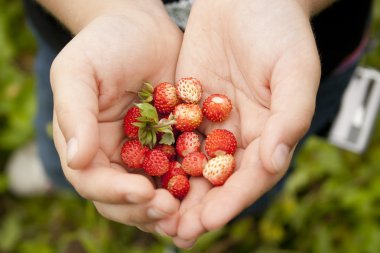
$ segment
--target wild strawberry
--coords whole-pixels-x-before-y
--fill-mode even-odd
[[[179,100],[176,94],[176,88],[173,84],[166,82],[162,82],[157,85],[154,89],[153,96],[153,103],[156,108],[158,112],[165,115],[171,113],[179,102]]]
[[[205,143],[205,149],[208,156],[213,157],[223,154],[234,154],[236,150],[237,146],[237,142],[235,136],[229,131],[225,129],[215,129],[209,133],[206,138]]]
[[[177,176],[173,176],[168,182],[167,189],[175,198],[182,200],[187,194],[190,188],[190,184],[188,179],[186,176],[182,175],[175,175]]]
[[[177,153],[179,156],[184,157],[191,153],[195,152],[200,150],[200,145],[201,145],[199,137],[195,132],[184,132],[177,138],[176,143],[176,149]]]
[[[232,104],[230,100],[227,96],[220,94],[213,94],[208,97],[204,100],[203,105],[202,111],[204,116],[211,121],[216,122],[220,122],[225,120],[229,115],[232,109]]]
[[[180,104],[175,107],[175,108],[173,112],[174,117],[175,121],[176,121],[175,126],[179,131],[183,132],[187,132],[193,131],[197,128],[198,128],[202,121],[202,117],[203,117],[201,109],[197,104]]]
[[[213,185],[218,186],[223,185],[225,182],[233,172],[235,168],[235,160],[233,156],[229,154],[225,154],[227,155],[220,155],[216,157],[209,160],[205,166],[204,170],[203,171],[203,176],[210,181]]]
[[[124,163],[130,168],[138,169],[143,167],[143,163],[145,156],[149,149],[146,147],[141,145],[141,143],[137,140],[127,140],[123,145],[121,151],[121,158]]]
[[[158,138],[160,138],[159,143],[169,145],[173,144],[175,140],[171,125],[172,126],[175,123],[173,114],[171,114],[166,118],[161,118],[160,120],[156,109],[153,105],[144,102],[135,105],[140,109],[141,117],[137,118],[138,122],[133,123],[134,126],[138,127],[138,137],[140,142],[144,145],[148,146],[152,149],[155,145]]]
[[[186,172],[182,169],[182,167],[180,163],[176,161],[172,161],[171,163],[170,161],[169,169],[165,174],[161,176],[161,186],[166,189],[169,181],[173,176],[180,175],[187,176]]]
[[[160,144],[156,145],[155,149],[161,150],[167,157],[169,161],[174,161],[176,157],[176,152],[175,147],[170,145],[164,144]]]
[[[194,152],[184,157],[184,158],[182,162],[182,167],[184,171],[188,174],[192,176],[202,176],[204,166],[205,166],[207,162],[207,158],[206,157],[203,153],[199,152]]]
[[[200,81],[195,78],[191,77],[187,77],[185,78],[181,78],[176,84],[176,91],[177,95],[183,102],[187,103],[191,103],[195,104],[199,102],[201,98],[202,92],[202,86],[200,82]]]
[[[137,139],[138,137],[138,132],[139,128],[132,124],[138,122],[137,118],[141,117],[140,110],[140,109],[134,106],[135,107],[131,107],[127,112],[124,118],[124,129],[125,135],[129,138],[133,139]]]
[[[143,162],[143,168],[145,172],[149,175],[154,176],[160,176],[166,173],[169,169],[169,161],[165,154],[162,151],[154,149],[153,150],[149,150],[146,154],[145,158]]]

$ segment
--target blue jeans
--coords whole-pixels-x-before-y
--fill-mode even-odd
[[[36,86],[37,108],[37,112],[34,123],[36,128],[36,138],[39,155],[46,173],[53,185],[57,188],[71,188],[71,186],[66,179],[61,168],[59,157],[54,145],[52,138],[49,134],[48,127],[52,123],[53,109],[53,97],[50,82],[50,67],[57,54],[58,53],[51,49],[49,45],[36,34],[35,33],[38,49],[35,61]]]

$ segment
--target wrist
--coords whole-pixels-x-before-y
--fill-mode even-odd
[[[157,14],[161,15],[165,10],[161,0],[107,0],[109,1],[97,0],[90,1],[86,0],[67,0],[63,1],[47,0],[36,0],[44,7],[74,34],[76,34],[95,19],[100,16],[121,15],[129,16],[131,12],[142,11],[151,13],[152,15]]]
[[[311,17],[317,14],[325,9],[338,0],[296,0],[300,5],[308,17]]]

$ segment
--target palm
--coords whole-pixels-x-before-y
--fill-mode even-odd
[[[94,21],[78,34],[60,54],[57,58],[52,68],[52,82],[55,104],[55,139],[57,148],[61,158],[65,174],[68,179],[82,196],[95,201],[97,207],[104,216],[123,223],[137,225],[152,221],[146,218],[146,209],[154,204],[147,203],[160,199],[166,202],[167,206],[163,205],[164,212],[172,212],[177,205],[173,197],[161,191],[155,193],[152,183],[141,175],[127,173],[126,167],[120,159],[120,149],[125,138],[122,127],[123,118],[127,110],[136,100],[138,92],[146,80],[154,83],[165,80],[170,82],[174,80],[175,68],[182,35],[178,28],[167,19],[158,24],[151,16],[140,13],[135,21],[132,16],[101,17]],[[77,153],[72,160],[66,163],[69,155],[66,151],[68,144],[73,136],[79,139]],[[141,228],[150,231],[154,230],[154,224]],[[143,204],[138,209],[131,205],[137,202]],[[75,171],[71,168],[81,168]]]
[[[319,75],[318,57],[309,24],[298,5],[289,1],[280,6],[278,1],[273,1],[279,9],[273,8],[272,1],[221,1],[216,2],[205,0],[194,5],[186,31],[177,69],[177,77],[192,76],[199,78],[204,84],[205,96],[214,93],[224,93],[230,97],[234,106],[231,116],[224,122],[215,125],[205,121],[200,129],[206,134],[214,128],[225,128],[234,132],[238,142],[238,149],[236,153],[237,170],[227,181],[224,186],[213,188],[203,179],[193,179],[194,188],[181,207],[183,215],[179,229],[179,240],[193,240],[203,232],[223,226],[246,207],[252,203],[279,180],[284,172],[275,175],[269,172],[272,168],[271,160],[266,158],[269,149],[273,147],[275,138],[281,134],[281,126],[283,114],[288,110],[290,115],[294,107],[306,100],[311,105],[307,110],[313,107]],[[299,117],[294,130],[299,135],[297,141],[301,136],[310,117],[301,118],[296,112],[293,119]]]

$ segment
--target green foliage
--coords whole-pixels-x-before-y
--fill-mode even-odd
[[[32,63],[34,52],[34,42],[30,34],[26,28],[23,16],[21,1],[0,1],[0,7],[1,11],[0,20],[0,95],[0,150],[10,150],[19,146],[32,136],[33,132],[32,123],[32,118],[35,108],[35,100],[33,95],[34,83],[31,73]],[[0,161],[5,158],[1,157]]]
[[[380,251],[380,222],[380,119],[367,152],[361,156],[340,150],[317,138],[310,139],[300,155],[297,168],[293,171],[280,195],[263,215],[256,217],[248,217],[240,219],[224,228],[204,235],[192,250],[181,250],[182,253],[190,252],[195,253],[201,252],[214,253],[224,252],[287,253],[315,252],[376,253]],[[69,192],[30,198],[19,198],[9,193],[7,179],[1,169],[10,152],[30,139],[33,135],[32,119],[35,110],[34,83],[32,72],[32,61],[35,49],[34,42],[24,23],[20,0],[10,1],[0,0],[0,167],[0,253],[16,252],[93,253],[103,252],[154,253],[164,252],[165,247],[172,244],[169,239],[141,232],[134,228],[118,224],[101,218],[92,204]],[[363,64],[380,68],[380,46],[376,46],[363,60]],[[380,0],[375,1],[373,33],[380,31]]]

